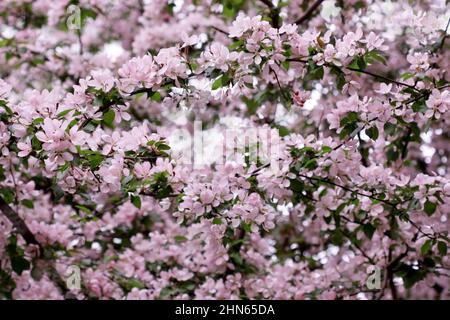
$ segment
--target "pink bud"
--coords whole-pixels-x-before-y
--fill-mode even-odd
[[[200,193],[200,199],[203,204],[211,204],[214,198],[214,195],[212,191],[208,189],[204,190]]]

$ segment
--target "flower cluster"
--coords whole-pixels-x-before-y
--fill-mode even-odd
[[[79,1],[83,22],[77,31],[61,28],[68,17],[69,1],[5,1],[0,4],[0,89],[0,299],[252,299],[369,299],[430,298],[449,299],[450,191],[449,143],[450,101],[448,10],[440,1],[359,1],[353,4],[324,0],[319,10],[308,10],[308,2],[255,1],[244,5],[242,1],[228,1],[226,5],[201,1]],[[367,289],[368,269],[381,269],[380,290]],[[79,273],[80,285],[72,285],[68,275],[72,269]]]

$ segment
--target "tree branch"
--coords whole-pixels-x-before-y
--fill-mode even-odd
[[[297,20],[296,19],[295,24],[299,25],[309,19],[314,12],[321,4],[324,0],[318,0],[310,6],[304,14],[304,15]]]
[[[277,28],[278,29],[280,27],[279,22],[279,9],[270,1],[272,0],[261,0],[270,10],[271,25],[275,28]]]
[[[38,254],[37,259],[43,262],[41,266],[44,268],[48,275],[49,279],[55,283],[59,287],[63,294],[67,297],[72,298],[71,296],[66,296],[66,295],[70,293],[67,289],[65,280],[63,279],[57,271],[52,261],[46,261],[48,251],[38,242],[34,235],[20,216],[8,205],[4,199],[0,195],[0,210],[7,218],[11,222],[17,233],[19,233],[24,239],[28,245],[34,245],[38,246],[39,250]]]
[[[7,218],[12,224],[16,230],[24,239],[28,244],[32,244],[41,247],[40,243],[36,239],[34,235],[25,223],[13,209],[6,203],[4,199],[0,195],[0,210]]]

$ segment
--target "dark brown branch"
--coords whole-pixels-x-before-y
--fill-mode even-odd
[[[389,83],[394,83],[398,85],[405,86],[417,91],[416,87],[412,85],[386,77],[386,76],[374,73],[373,72],[357,68],[350,67],[346,66],[344,66],[345,69],[348,70],[355,72],[363,73],[364,74],[369,75],[375,78],[381,79]],[[304,64],[309,63],[307,62],[309,61],[298,58],[289,58],[285,61],[304,63]],[[325,66],[330,67],[334,66],[330,64],[325,64]]]
[[[24,239],[28,244],[36,245],[40,247],[40,245],[33,234],[25,223],[13,209],[8,205],[4,199],[0,195],[0,210],[7,218],[12,224],[16,230]]]
[[[211,26],[211,28],[219,32],[228,36],[229,36],[228,32],[225,31],[217,27],[213,26]]]
[[[279,22],[280,18],[279,17],[279,9],[270,1],[272,0],[261,0],[270,10],[270,17],[272,24],[271,22],[272,27],[277,28],[277,29],[280,27]]]
[[[382,75],[376,74],[372,72],[366,70],[350,67],[345,67],[345,69],[357,72],[366,74],[371,76],[377,78],[381,79],[387,82],[393,83],[411,88],[411,89],[416,90],[415,86],[407,84],[406,83],[391,79]]]
[[[297,20],[296,19],[295,24],[299,25],[301,24],[310,18],[314,12],[321,4],[324,0],[318,0],[310,6],[304,14],[304,15]]]
[[[274,7],[273,3],[269,0],[261,0],[261,2],[262,2],[270,8],[273,9],[271,8],[275,8]]]
[[[351,241],[351,237],[348,232],[347,232],[344,230],[342,230],[343,233],[346,238],[350,240],[352,245],[367,259],[370,264],[375,265],[376,265],[376,261],[366,253],[362,247],[355,242]]]
[[[66,297],[71,298],[70,293],[66,288],[66,284],[64,280],[57,271],[52,261],[45,260],[51,256],[51,255],[36,239],[34,235],[30,230],[22,218],[8,205],[4,199],[0,195],[0,210],[7,218],[11,222],[17,233],[19,233],[24,239],[28,245],[34,245],[38,246],[39,252],[38,252],[36,264],[45,269],[50,280],[54,282],[61,290]]]
[[[369,195],[352,189],[346,186],[340,185],[334,182],[327,179],[325,179],[314,177],[309,177],[305,175],[301,174],[298,174],[299,177],[302,177],[311,180],[317,181],[335,186],[340,188],[346,191],[375,200],[381,202],[382,202],[390,206],[395,208],[397,206],[396,205],[386,200],[375,197],[373,195]]]

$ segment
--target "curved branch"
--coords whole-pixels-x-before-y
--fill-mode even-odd
[[[36,239],[34,235],[25,223],[13,209],[8,205],[4,199],[0,195],[0,210],[7,218],[12,224],[18,233],[23,237],[27,244],[32,244],[41,247],[40,243]]]
[[[295,24],[299,25],[301,24],[310,18],[314,12],[321,4],[324,0],[318,0],[310,6],[304,14],[304,15],[297,20],[296,19]]]
[[[39,250],[38,254],[37,259],[43,262],[42,265],[47,273],[50,280],[54,282],[61,290],[64,296],[71,298],[65,295],[71,294],[66,287],[66,282],[57,271],[52,261],[46,261],[46,256],[47,258],[49,252],[39,243],[34,235],[28,227],[24,221],[8,204],[0,195],[0,210],[7,218],[11,222],[15,229],[24,239],[28,245],[34,245],[38,246]]]

